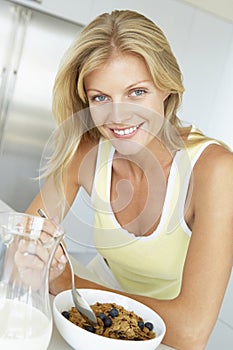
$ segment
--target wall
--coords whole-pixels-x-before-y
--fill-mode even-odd
[[[220,0],[222,1],[216,0],[181,0],[188,3],[189,3],[198,7],[203,10],[205,10],[222,17],[222,18],[232,21],[233,19],[233,4],[232,0]]]

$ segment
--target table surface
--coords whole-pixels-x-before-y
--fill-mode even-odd
[[[47,350],[70,350],[73,348],[67,344],[58,331],[56,327],[55,323],[53,323],[53,331],[51,339],[49,346]],[[0,201],[0,212],[3,211],[8,211],[13,209],[1,200]],[[156,349],[161,350],[174,350],[174,349],[165,345],[162,344]],[[51,311],[52,309],[52,305],[54,297],[51,294],[50,296],[51,306]]]

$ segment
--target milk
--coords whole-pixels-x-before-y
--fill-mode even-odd
[[[52,320],[50,320],[39,310],[25,303],[12,300],[0,300],[0,349],[15,350],[46,350],[49,344],[52,332]]]

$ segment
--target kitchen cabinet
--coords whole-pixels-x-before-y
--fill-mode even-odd
[[[52,15],[71,22],[77,23],[81,25],[86,24],[89,20],[93,5],[93,0],[87,0],[83,1],[75,0],[68,0],[64,1],[60,0],[9,0],[13,3],[20,4],[27,7],[47,14]]]

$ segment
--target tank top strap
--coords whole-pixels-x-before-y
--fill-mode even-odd
[[[101,210],[108,212],[109,210],[109,200],[110,200],[108,191],[110,184],[111,179],[112,163],[115,150],[110,141],[102,137],[99,142],[95,173],[92,191],[91,198],[92,203],[95,209],[101,208]]]
[[[190,186],[192,186],[191,177],[192,172],[195,165],[197,161],[205,149],[211,144],[219,144],[216,140],[203,137],[203,140],[200,139],[198,143],[183,149],[179,151],[175,159],[174,169],[173,174],[169,174],[172,178],[172,186],[170,186],[171,193],[170,194],[170,207],[166,217],[167,225],[167,234],[172,233],[180,224],[184,227],[186,232],[191,235],[191,232],[188,228],[184,220],[185,214],[185,206],[187,198],[188,191]]]

